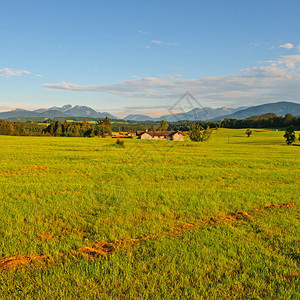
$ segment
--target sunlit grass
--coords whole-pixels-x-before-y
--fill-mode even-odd
[[[299,183],[300,147],[285,145],[282,132],[255,129],[249,139],[244,130],[221,129],[214,132],[210,141],[204,143],[161,141],[125,140],[125,148],[117,147],[115,139],[105,138],[0,137],[0,243],[0,257],[19,254],[48,254],[56,262],[47,267],[38,265],[14,271],[0,271],[0,293],[4,297],[37,298],[90,298],[94,297],[146,299],[167,298],[257,298],[296,298],[298,294],[297,285],[299,274],[299,216],[298,207],[300,195]],[[82,257],[70,255],[71,251],[83,246],[91,246],[99,240],[111,241],[127,238],[136,238],[166,231],[186,223],[196,223],[213,216],[263,208],[268,203],[294,203],[295,207],[270,210],[238,223],[200,226],[177,236],[166,236],[153,240],[148,240],[115,252],[106,260],[88,260]]]

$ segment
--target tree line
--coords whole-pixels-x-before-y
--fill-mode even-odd
[[[284,117],[271,113],[265,114],[251,117],[244,119],[236,119],[232,118],[228,119],[224,119],[221,123],[221,127],[228,128],[236,128],[234,129],[243,128],[278,128],[287,127],[292,125],[296,128],[300,128],[300,117],[296,117],[291,114],[286,114]]]
[[[38,123],[20,122],[9,122],[2,120],[0,120],[0,135],[7,135],[28,136],[39,136],[43,135],[43,130],[45,127],[44,125],[36,124]]]
[[[233,118],[225,119],[221,121],[186,121],[170,122],[168,130],[174,130],[189,131],[193,125],[197,125],[203,127],[204,129],[211,128],[230,128],[234,129],[251,128],[282,128],[286,127],[293,126],[300,129],[300,117],[296,117],[291,114],[287,114],[283,117],[284,116],[278,116],[273,113],[268,113],[266,114],[253,116],[245,119],[239,119]]]
[[[106,117],[105,119],[99,120],[97,124],[91,124],[85,121],[83,122],[73,122],[69,123],[65,121],[64,123],[57,121],[46,126],[43,124],[24,122],[8,122],[0,119],[0,135],[30,136],[55,136],[78,137],[90,137],[99,136],[103,137],[111,134],[112,130],[110,120]]]
[[[107,116],[104,120],[99,120],[97,124],[92,124],[86,121],[82,122],[74,122],[70,123],[66,122],[62,123],[58,121],[47,126],[43,131],[43,133],[53,136],[79,137],[90,137],[99,136],[103,137],[109,135],[111,135],[112,131],[111,122]]]
[[[190,131],[191,129],[195,129],[194,125],[204,129],[222,128],[280,128],[292,126],[296,129],[300,129],[300,118],[287,113],[284,117],[270,113],[262,115],[255,116],[245,119],[236,119],[232,118],[221,121],[189,121],[185,120],[176,122],[141,121],[142,122],[131,121],[127,123],[123,121],[111,123],[107,116],[104,120],[99,120],[96,124],[92,124],[86,121],[80,122],[66,122],[54,121],[49,124],[42,124],[30,122],[8,122],[0,119],[0,135],[22,135],[43,136],[41,135],[58,136],[83,137],[103,136],[110,135],[112,131],[117,132],[132,132],[148,130],[171,130]]]

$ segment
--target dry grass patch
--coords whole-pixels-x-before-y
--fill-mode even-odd
[[[81,190],[76,191],[62,190],[61,191],[57,191],[52,193],[53,194],[64,194],[68,193],[75,194],[75,193],[80,194],[85,192]]]
[[[80,248],[75,251],[76,252],[88,257],[108,257],[111,252],[115,251],[116,247],[115,243],[110,243],[105,241],[101,241],[92,247],[87,247],[85,246]]]
[[[282,204],[267,204],[265,205],[265,209],[280,208],[284,207],[289,208],[294,207],[295,205],[291,203],[286,203]]]
[[[18,168],[21,169],[33,169],[41,171],[43,171],[47,169],[47,166],[22,166]]]
[[[0,261],[0,270],[16,269],[22,266],[28,265],[34,263],[41,263],[50,257],[47,255],[38,255],[32,254],[30,255],[23,255],[7,256],[3,257]]]
[[[203,225],[207,225],[226,224],[230,224],[237,221],[246,220],[252,217],[249,213],[244,211],[240,211],[240,212],[229,214],[222,216],[214,216],[197,223],[187,223],[179,225],[167,231],[161,232],[157,234],[149,235],[137,238],[127,238],[116,240],[111,242],[101,241],[97,243],[92,247],[82,247],[76,250],[75,252],[91,258],[104,257],[108,257],[112,253],[119,248],[123,248],[129,246],[131,246],[137,243],[148,240],[155,239],[165,236],[178,235],[191,230],[196,227]],[[295,205],[291,203],[286,203],[282,204],[266,204],[264,209],[257,209],[253,210],[254,213],[259,211],[263,211],[270,208],[290,208]]]
[[[81,247],[75,251],[71,251],[71,254],[80,254],[89,258],[97,258],[101,257],[108,258],[110,254],[111,254],[119,248],[123,248],[134,245],[143,241],[157,239],[164,236],[178,235],[191,230],[196,227],[206,225],[229,224],[237,221],[246,220],[252,217],[248,212],[242,211],[241,212],[229,214],[222,216],[214,216],[196,223],[187,223],[179,225],[167,231],[164,231],[157,234],[149,235],[137,238],[127,238],[116,240],[111,242],[103,241],[98,242],[94,245],[92,247],[86,246]],[[28,265],[34,262],[43,262],[50,257],[47,255],[37,255],[34,254],[30,255],[25,255],[5,256],[0,261],[0,270],[9,269],[15,269],[21,266]],[[266,204],[263,209],[257,209],[253,210],[254,213],[263,211],[267,209],[280,208],[290,208],[295,205],[291,203],[286,203],[282,204]],[[52,239],[54,234],[45,233],[38,236],[39,239]]]
[[[38,239],[45,239],[49,240],[54,238],[54,235],[49,233],[44,233],[37,236]]]
[[[252,216],[248,213],[243,211],[242,212],[238,212],[238,213],[221,216],[217,216],[211,217],[209,221],[214,223],[218,223],[222,222],[227,223],[235,222],[236,221],[250,218]]]

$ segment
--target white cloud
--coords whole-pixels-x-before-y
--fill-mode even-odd
[[[161,75],[162,78],[166,78],[167,79],[172,80],[184,77],[180,74],[165,74]]]
[[[257,47],[261,45],[261,43],[259,42],[253,42],[255,43],[250,43],[250,46],[255,47]]]
[[[273,62],[272,66],[284,65],[289,68],[293,69],[297,66],[295,65],[300,65],[300,55],[289,55],[287,56],[281,56],[281,58],[274,62]]]
[[[282,56],[275,61],[270,62],[265,66],[247,68],[243,70],[238,74],[227,76],[206,77],[191,79],[187,79],[179,75],[166,75],[159,77],[148,77],[131,79],[111,84],[87,85],[81,85],[63,82],[54,84],[44,84],[43,86],[49,90],[54,90],[78,92],[96,92],[112,94],[127,98],[154,99],[166,99],[170,100],[175,99],[179,99],[187,90],[201,102],[203,106],[209,106],[212,102],[216,105],[222,105],[230,103],[232,105],[248,105],[258,103],[279,101],[284,100],[299,101],[300,97],[300,55],[290,55],[288,56]]]
[[[180,45],[180,43],[172,42],[171,43],[167,43],[164,45],[169,46],[176,46]]]
[[[167,46],[176,46],[180,45],[180,43],[174,42],[165,42],[158,40],[152,40],[151,42],[158,45]]]
[[[294,45],[291,43],[286,43],[281,45],[280,44],[279,48],[292,49],[294,48]]]
[[[27,75],[32,75],[37,77],[41,77],[43,75],[39,74],[33,74],[29,71],[25,70],[15,70],[8,68],[3,68],[5,69],[0,69],[0,76],[12,77],[13,76],[20,76],[24,74]]]
[[[24,70],[14,70],[7,68],[3,68],[5,69],[0,69],[0,76],[5,76],[9,77],[14,76],[19,76],[23,74],[29,75],[30,73],[31,75],[31,72]]]
[[[260,78],[268,77],[279,78],[289,77],[289,75],[285,70],[281,68],[277,68],[273,66],[267,66],[265,67],[257,67],[247,68],[244,70],[244,74],[250,76]]]

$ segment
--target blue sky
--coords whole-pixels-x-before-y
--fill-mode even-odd
[[[234,107],[286,100],[300,103],[300,85],[300,5],[300,1],[254,0],[156,1],[102,1],[98,0],[74,1],[6,1],[0,0],[1,21],[0,74],[0,110],[18,107],[28,108],[58,106],[66,104],[90,106],[100,111],[107,111],[120,116],[132,113],[155,115],[165,114],[168,107],[175,103],[188,90],[202,106],[223,107]]]

